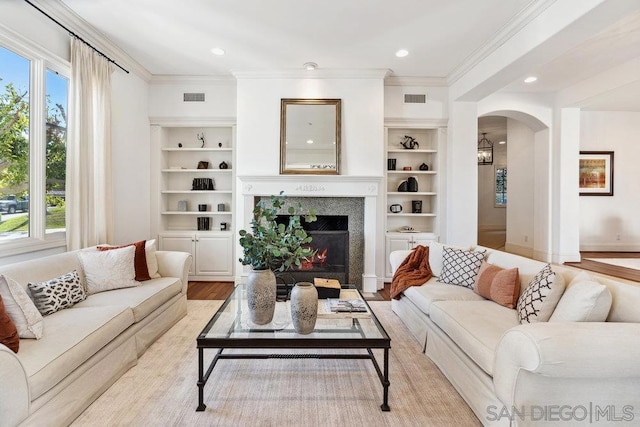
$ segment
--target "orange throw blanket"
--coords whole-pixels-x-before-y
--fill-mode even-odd
[[[423,284],[432,277],[432,272],[428,261],[429,257],[429,248],[424,246],[417,246],[405,259],[397,269],[392,279],[390,292],[390,296],[395,299],[399,299],[402,292],[412,286],[418,286]]]

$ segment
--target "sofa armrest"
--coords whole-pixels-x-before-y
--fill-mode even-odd
[[[18,357],[8,348],[0,343],[0,414],[1,424],[4,426],[16,426],[29,416],[30,394],[26,372]]]
[[[640,342],[637,338],[640,334],[640,323],[596,322],[545,322],[517,326],[506,332],[498,344],[494,361],[494,373],[493,380],[497,396],[504,402],[511,402],[511,395],[516,386],[519,373],[523,370],[546,377],[567,378],[580,378],[597,380],[607,378],[640,378]]]
[[[182,281],[182,293],[186,294],[188,285],[188,274],[192,261],[192,255],[186,252],[168,251],[156,251],[156,256],[158,263],[158,268],[159,274],[163,277],[179,277]]]
[[[411,252],[413,250],[398,250],[392,251],[389,255],[389,261],[391,266],[391,270],[394,275],[397,269],[404,260]]]

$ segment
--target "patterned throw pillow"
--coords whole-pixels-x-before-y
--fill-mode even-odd
[[[76,270],[45,282],[33,283],[29,283],[28,287],[33,297],[36,306],[42,315],[49,315],[63,309],[68,308],[79,302],[83,301],[86,297],[83,285],[81,283]]]
[[[476,278],[485,256],[485,252],[463,250],[447,247],[443,249],[443,265],[442,272],[438,280],[442,283],[452,284],[462,286],[473,289]]]
[[[551,270],[551,266],[548,263],[541,271],[536,274],[518,300],[517,307],[518,315],[520,323],[529,323],[544,322],[548,321],[552,314],[565,289],[565,284],[563,276],[555,273]]]

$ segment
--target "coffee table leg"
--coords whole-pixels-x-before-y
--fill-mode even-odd
[[[389,379],[389,363],[388,359],[389,353],[389,349],[385,347],[384,352],[384,366],[383,395],[383,403],[381,406],[381,411],[390,411],[390,408],[388,404],[388,389],[390,384]]]
[[[198,393],[199,403],[196,411],[203,411],[207,408],[203,401],[204,399],[204,387],[206,383],[204,378],[203,355],[204,348],[198,348],[199,355],[198,362],[198,369],[199,379],[197,384],[198,388]]]

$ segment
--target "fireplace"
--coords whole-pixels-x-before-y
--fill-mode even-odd
[[[313,283],[313,278],[329,278],[336,279],[344,284],[349,283],[349,242],[348,217],[344,215],[317,215],[317,221],[308,223],[302,220],[303,227],[309,236],[313,239],[309,247],[317,252],[313,257],[303,262],[301,266],[295,266],[286,271],[298,282],[304,281]],[[289,220],[289,215],[278,215],[276,222],[287,224]]]

